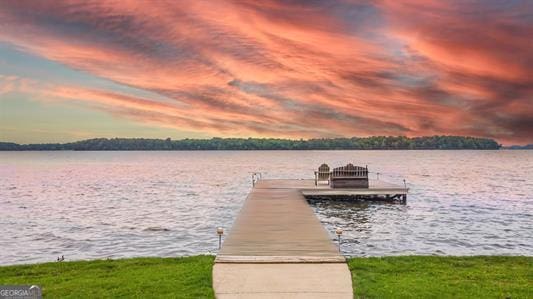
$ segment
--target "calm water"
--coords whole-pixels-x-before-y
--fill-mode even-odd
[[[387,204],[359,204],[343,202],[316,202],[311,205],[330,233],[338,226],[345,228],[343,250],[346,255],[365,256],[419,254],[458,255],[533,255],[533,151],[252,151],[229,151],[225,152],[0,152],[0,264],[8,264],[51,261],[64,254],[67,260],[140,256],[174,256],[216,252],[217,242],[215,227],[222,226],[231,234],[230,227],[251,186],[250,172],[261,171],[268,178],[312,178],[314,168],[323,162],[336,166],[350,162],[368,164],[370,171],[381,171],[380,179],[400,184],[405,177],[410,188],[407,205]]]

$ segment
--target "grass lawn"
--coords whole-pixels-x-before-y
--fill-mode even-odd
[[[444,257],[422,256],[405,256],[401,257],[367,258],[353,258],[348,261],[353,278],[355,298],[533,298],[533,257]],[[67,262],[9,266],[0,267],[0,284],[36,284],[42,287],[44,298],[109,298],[122,297],[153,298],[213,298],[212,281],[212,268],[214,256],[196,256],[179,258],[142,258]]]
[[[483,256],[473,257],[447,257],[425,256],[403,256],[401,257],[366,258],[355,258],[349,260],[349,267],[352,273],[355,298],[533,298],[533,257],[525,257]]]
[[[122,297],[153,298],[213,298],[212,281],[212,268],[214,257],[210,256],[194,256],[196,257],[173,258],[143,258],[66,262],[59,262],[29,265],[21,265],[0,267],[0,284],[36,284],[42,288],[44,298],[109,298]]]

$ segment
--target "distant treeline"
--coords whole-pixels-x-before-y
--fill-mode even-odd
[[[532,150],[533,148],[533,144],[528,144],[526,145],[514,145],[503,147],[501,147],[505,149],[518,150]]]
[[[69,143],[29,144],[21,144],[0,142],[0,151],[56,150],[98,151],[107,150],[393,150],[410,149],[414,150],[421,149],[481,149],[486,150],[499,149],[500,145],[492,139],[456,136],[435,136],[410,138],[403,136],[375,136],[373,137],[364,137],[298,140],[266,138],[225,138],[173,140],[169,139],[115,138],[110,139],[104,138],[91,139]]]

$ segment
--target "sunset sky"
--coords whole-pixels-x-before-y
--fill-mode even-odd
[[[504,144],[533,143],[533,1],[429,1],[425,0],[327,1],[141,1],[19,1],[0,1],[0,141],[29,142],[62,142],[97,137],[201,138],[214,136],[229,137],[277,137],[298,138],[383,135],[467,135],[493,138]]]

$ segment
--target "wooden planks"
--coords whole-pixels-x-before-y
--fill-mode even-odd
[[[320,184],[316,187],[314,180],[289,180],[274,179],[270,180],[259,180],[248,196],[216,259],[216,262],[236,263],[295,262],[342,262],[344,259],[326,231],[305,200],[304,196],[369,195],[397,196],[407,194],[408,189],[400,186],[377,180],[369,180],[369,188],[332,188],[325,184]]]
[[[316,185],[315,187],[314,180],[306,179],[265,179],[257,181],[255,188],[272,189],[283,189],[287,188],[291,189],[308,190],[335,190],[325,183]],[[382,194],[389,192],[389,193],[398,190],[407,193],[408,189],[403,186],[398,185],[379,180],[369,179],[369,188],[343,188],[337,189],[341,192],[346,191],[355,192],[359,191],[364,192],[371,192],[378,191]]]
[[[216,259],[213,269],[213,285],[216,298],[353,298],[353,292],[350,272],[344,258],[339,252],[337,247],[310,207],[302,194],[302,190],[332,190],[327,186],[314,186],[314,180],[259,180],[248,196]]]
[[[219,253],[215,262],[253,262],[257,263],[272,262],[343,262],[344,259],[315,215],[298,188],[271,188],[260,181],[249,195]]]

